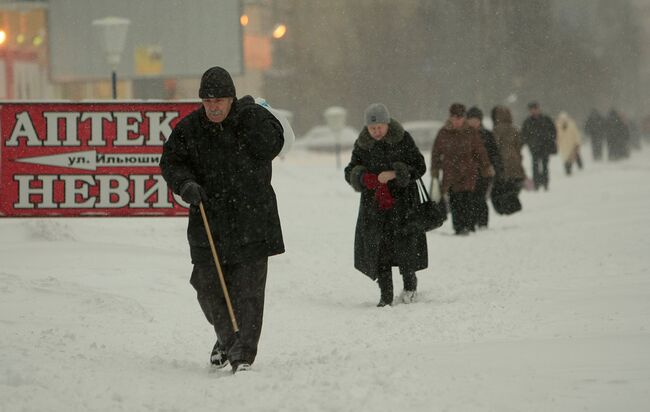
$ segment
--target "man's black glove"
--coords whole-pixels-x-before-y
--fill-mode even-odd
[[[188,203],[196,206],[202,201],[207,200],[207,196],[204,189],[197,183],[193,181],[187,181],[181,188],[179,193],[183,200]]]

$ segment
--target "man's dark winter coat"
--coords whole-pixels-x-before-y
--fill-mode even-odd
[[[428,259],[426,237],[423,231],[414,232],[403,230],[419,200],[416,182],[426,171],[424,159],[409,133],[395,120],[390,121],[388,134],[382,139],[376,142],[370,135],[367,128],[363,129],[355,143],[350,163],[345,169],[345,179],[355,190],[361,193],[361,198],[355,236],[355,268],[373,279],[377,278],[381,256],[389,256],[392,266],[398,266],[403,272],[413,272],[424,269],[428,266]],[[362,180],[365,173],[377,174],[389,170],[395,170],[396,178],[388,182],[389,189],[395,200],[394,208],[381,211],[373,191],[365,187]]]
[[[556,135],[557,133],[553,120],[548,116],[541,114],[536,117],[530,116],[524,121],[521,132],[524,143],[528,145],[531,153],[534,157],[543,156],[548,156],[557,153]]]
[[[230,113],[222,123],[209,122],[203,107],[191,113],[179,122],[164,146],[160,165],[163,176],[173,191],[178,194],[182,186],[189,181],[195,181],[204,188],[208,198],[204,204],[220,260],[225,264],[230,264],[250,261],[285,252],[275,194],[271,185],[272,161],[279,153],[284,143],[282,127],[277,119],[268,111],[255,103],[252,97],[246,96],[233,103]],[[198,206],[190,206],[187,232],[193,264],[211,262],[211,252]]]
[[[487,152],[488,157],[495,171],[496,176],[500,176],[503,172],[503,165],[499,149],[496,143],[495,138],[492,132],[486,129],[481,125],[479,131],[479,135],[483,142]]]

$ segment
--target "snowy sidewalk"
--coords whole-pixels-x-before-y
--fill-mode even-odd
[[[274,179],[288,253],[270,260],[265,321],[259,356],[251,372],[232,377],[228,371],[210,373],[206,364],[214,338],[188,282],[190,270],[184,218],[80,219],[0,219],[0,411],[214,411],[367,411],[390,410],[429,411],[650,411],[650,209],[650,148],[626,161],[587,165],[567,178],[556,156],[551,161],[551,191],[521,194],[524,211],[508,218],[491,214],[490,229],[465,238],[453,237],[450,222],[428,235],[430,268],[419,273],[419,302],[377,309],[378,288],[351,266],[358,196],[345,182],[332,157],[296,151],[274,165]],[[395,270],[396,292],[402,282]]]

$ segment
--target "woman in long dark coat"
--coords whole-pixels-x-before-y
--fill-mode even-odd
[[[502,161],[503,167],[497,175],[491,193],[492,203],[498,214],[511,214],[521,210],[522,206],[518,197],[524,181],[526,177],[523,165],[521,152],[523,144],[522,137],[519,130],[514,126],[511,112],[509,108],[505,106],[496,106],[492,109],[493,131],[494,136]]]
[[[419,198],[416,182],[426,171],[424,159],[409,133],[404,130],[401,124],[391,118],[386,107],[377,103],[369,106],[365,113],[366,124],[355,143],[350,163],[345,169],[345,180],[357,191],[361,193],[361,198],[355,236],[355,268],[379,283],[380,293],[379,308],[393,303],[392,267],[398,266],[403,278],[404,289],[399,298],[405,303],[413,302],[416,297],[417,281],[416,272],[429,266],[425,233],[406,224]]]

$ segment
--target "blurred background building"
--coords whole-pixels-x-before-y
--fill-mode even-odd
[[[46,40],[48,30],[47,23],[46,4],[42,2],[17,2],[1,1],[0,6],[0,98],[7,99],[17,99],[48,98],[54,95],[48,75],[48,58]]]
[[[273,106],[293,111],[296,131],[300,134],[315,124],[323,123],[322,113],[328,106],[346,107],[351,125],[361,126],[363,108],[375,100],[387,103],[395,117],[403,120],[444,119],[448,105],[455,101],[480,105],[486,112],[495,104],[508,104],[520,120],[529,100],[538,100],[551,115],[565,109],[580,119],[594,106],[605,112],[614,106],[638,119],[650,113],[650,0],[338,0],[139,0],[84,0],[14,1],[0,0],[0,99],[111,99],[110,69],[106,64],[97,34],[92,30],[92,20],[110,15],[131,19],[117,78],[118,97],[124,99],[196,99],[200,73],[211,65],[222,65],[232,71],[240,93],[264,96]]]

